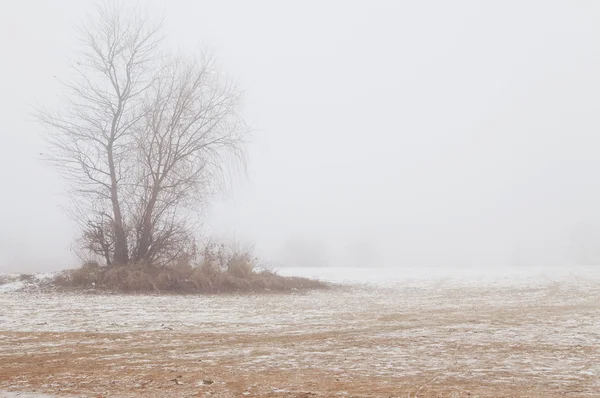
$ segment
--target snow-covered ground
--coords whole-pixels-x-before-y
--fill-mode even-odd
[[[271,374],[275,369],[284,375],[308,372],[314,377],[327,377],[333,373],[340,383],[346,381],[346,392],[359,394],[366,380],[387,380],[371,387],[387,392],[385,383],[396,383],[414,394],[411,384],[434,379],[419,394],[423,397],[428,389],[442,393],[466,391],[481,396],[596,396],[600,388],[600,268],[588,267],[554,268],[467,269],[401,268],[391,270],[345,269],[280,269],[281,274],[315,277],[348,285],[337,289],[292,295],[217,296],[141,296],[52,294],[8,291],[0,295],[0,375],[3,362],[26,368],[32,366],[25,354],[39,357],[54,363],[67,352],[78,358],[76,367],[51,379],[18,377],[0,381],[0,389],[46,385],[45,392],[54,392],[51,386],[60,386],[96,394],[113,388],[92,374],[108,360],[115,366],[149,370],[154,362],[188,369],[190,377],[200,373],[198,366],[229,374]],[[93,379],[100,391],[81,384],[84,377]]]
[[[57,273],[39,273],[31,275],[9,274],[0,274],[0,294],[5,293],[12,293],[27,290],[39,290],[40,285],[49,282]]]
[[[600,282],[600,266],[538,266],[506,267],[412,267],[385,268],[281,268],[276,270],[279,274],[289,276],[300,276],[319,279],[336,283],[363,284],[378,286],[413,285],[443,282],[449,284],[464,285],[540,285],[555,281],[566,281],[575,282],[579,280],[594,279]]]

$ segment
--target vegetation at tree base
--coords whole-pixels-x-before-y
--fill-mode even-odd
[[[289,292],[328,288],[327,284],[313,279],[294,277],[284,277],[267,270],[260,270],[254,258],[247,252],[232,251],[226,254],[224,245],[210,245],[203,254],[201,263],[196,266],[181,260],[176,266],[158,267],[150,265],[116,266],[106,267],[94,262],[88,262],[78,269],[65,271],[57,276],[54,281],[55,288],[71,291],[137,293],[202,293],[207,294],[226,293]]]

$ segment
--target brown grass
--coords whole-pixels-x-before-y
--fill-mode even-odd
[[[77,269],[64,271],[55,278],[55,287],[65,290],[80,290],[106,292],[135,293],[170,293],[193,294],[248,293],[263,293],[274,292],[279,293],[319,289],[325,289],[329,285],[317,280],[298,277],[284,277],[274,272],[263,270],[257,271],[251,263],[240,258],[231,262],[226,269],[207,264],[196,267],[156,267],[135,265],[115,267],[104,267],[89,263]]]

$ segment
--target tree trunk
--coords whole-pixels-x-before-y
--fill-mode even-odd
[[[136,262],[148,262],[148,260],[152,234],[152,216],[155,205],[157,199],[158,191],[154,188],[152,194],[144,212],[142,223],[142,229],[138,245],[138,249],[136,255]]]
[[[118,265],[125,265],[129,262],[127,236],[125,231],[118,194],[117,186],[118,186],[112,150],[112,145],[108,145],[108,160],[111,183],[111,188],[110,190],[114,219],[115,248],[114,257],[114,263]]]

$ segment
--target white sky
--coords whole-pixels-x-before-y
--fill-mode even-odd
[[[600,7],[599,1],[460,1],[306,0],[298,3],[273,0],[239,1],[158,0],[143,2],[154,16],[166,12],[165,33],[174,48],[191,53],[202,43],[215,50],[223,69],[235,77],[245,92],[245,115],[253,129],[248,180],[236,182],[230,196],[215,201],[205,224],[211,233],[255,245],[258,254],[272,264],[343,265],[361,266],[442,265],[566,264],[600,261]],[[59,87],[54,76],[69,77],[66,62],[75,47],[74,27],[92,7],[92,0],[5,0],[0,13],[0,182],[0,271],[33,271],[63,268],[73,264],[68,248],[74,232],[61,208],[65,189],[58,177],[39,161],[41,128],[29,116],[33,104],[55,105]]]

